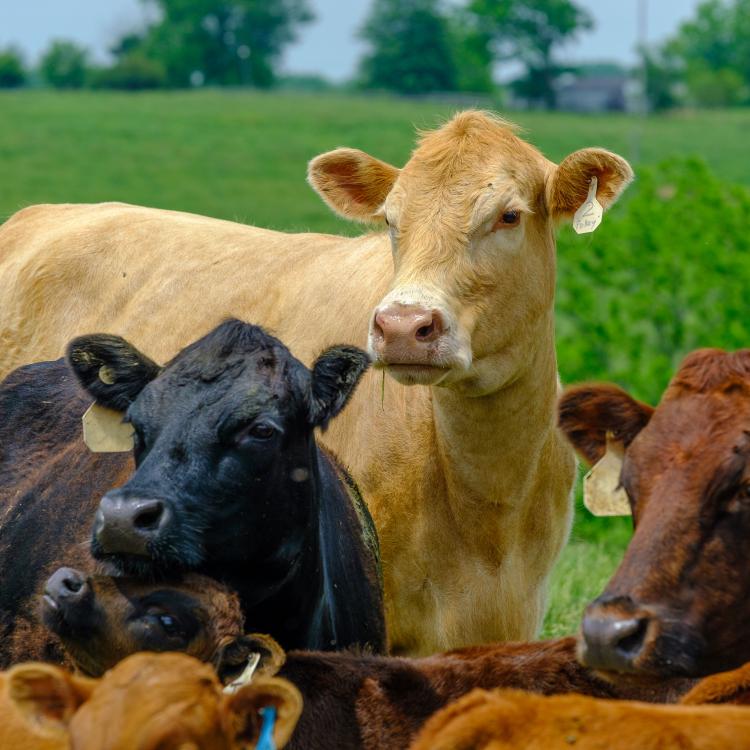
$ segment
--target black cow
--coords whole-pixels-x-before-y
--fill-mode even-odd
[[[0,391],[0,500],[12,522],[0,530],[0,561],[12,559],[22,584],[0,588],[0,610],[7,629],[53,568],[64,563],[90,570],[79,554],[96,512],[92,551],[105,571],[157,577],[192,569],[223,581],[238,592],[248,627],[272,633],[287,647],[333,650],[355,645],[381,651],[385,645],[376,533],[352,480],[314,440],[314,427],[324,427],[343,407],[368,363],[365,353],[352,347],[335,347],[324,352],[309,371],[281,343],[258,328],[232,319],[190,346],[162,369],[119,337],[96,335],[78,338],[69,346],[69,361],[79,380],[100,405],[123,411],[135,430],[135,472],[123,454],[88,454],[79,437],[83,398],[73,391],[58,362],[37,365],[11,375]],[[49,469],[42,474],[33,465],[36,457]],[[30,483],[21,467],[34,467]],[[110,489],[131,474],[122,488]],[[53,538],[53,530],[68,541]]]

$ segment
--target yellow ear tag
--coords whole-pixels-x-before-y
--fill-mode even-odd
[[[591,180],[587,197],[585,201],[577,211],[574,216],[573,221],[573,228],[577,234],[590,233],[594,231],[600,224],[602,220],[603,208],[596,198],[598,183],[598,179],[595,175]]]
[[[607,433],[606,453],[591,469],[584,477],[583,495],[585,507],[595,516],[624,516],[631,515],[631,510],[626,491],[620,487],[618,488],[624,453],[624,448],[621,442],[613,440],[610,433]]]
[[[122,422],[123,413],[93,403],[82,417],[83,433],[83,440],[91,452],[129,452],[134,448],[132,425]]]

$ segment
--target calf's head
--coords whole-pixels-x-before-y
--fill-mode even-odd
[[[43,623],[58,636],[75,666],[89,676],[99,676],[129,655],[141,651],[182,651],[202,661],[212,663],[223,681],[229,681],[245,668],[249,655],[257,649],[256,642],[244,635],[243,618],[238,597],[221,583],[202,575],[187,574],[176,580],[158,583],[125,577],[89,576],[70,568],[60,568],[47,581],[41,603]]]
[[[389,231],[395,273],[388,292],[371,313],[368,346],[375,362],[404,384],[460,384],[463,391],[478,393],[493,391],[512,378],[529,355],[528,339],[549,325],[555,284],[555,225],[571,217],[585,201],[593,177],[598,179],[597,198],[604,208],[612,204],[633,176],[627,161],[603,149],[592,148],[574,152],[557,166],[516,135],[510,124],[488,113],[469,111],[458,114],[440,129],[424,134],[407,164],[401,170],[356,149],[341,148],[314,158],[310,164],[308,178],[312,186],[337,213],[352,220],[385,223]]]
[[[92,548],[95,557],[109,561],[117,571],[141,575],[196,568],[213,574],[229,563],[247,565],[270,595],[277,581],[282,581],[294,567],[317,528],[317,452],[312,431],[323,426],[343,408],[369,362],[367,354],[351,346],[332,347],[320,355],[311,371],[294,358],[284,345],[258,327],[231,319],[178,354],[171,362],[161,368],[120,337],[105,335],[82,336],[69,344],[68,360],[79,380],[100,405],[121,411],[134,430],[135,472],[125,485],[104,495],[95,518]]]
[[[298,690],[288,681],[278,678],[260,678],[231,695],[226,695],[211,668],[186,655],[176,653],[160,654],[140,653],[127,658],[100,679],[83,678],[49,664],[23,664],[13,667],[7,674],[7,693],[22,717],[38,732],[57,736],[76,750],[247,750],[256,747],[262,721],[261,709],[274,707],[277,717],[273,732],[275,746],[281,748],[288,742],[301,712],[302,700]]]
[[[738,666],[750,659],[750,559],[750,349],[731,353],[711,349],[696,351],[685,359],[656,409],[639,402],[615,386],[580,386],[567,390],[560,402],[560,426],[574,445],[590,463],[602,457],[608,432],[625,446],[620,482],[630,501],[636,531],[623,560],[603,594],[586,608],[578,652],[584,664],[597,669],[657,676],[702,675]]]

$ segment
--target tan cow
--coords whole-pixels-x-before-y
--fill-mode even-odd
[[[377,368],[365,378],[346,413],[325,435],[325,441],[348,464],[363,490],[381,536],[389,630],[395,650],[423,654],[471,643],[535,637],[543,615],[548,575],[569,533],[574,459],[554,422],[558,381],[554,343],[555,227],[583,205],[593,177],[598,179],[598,200],[606,209],[633,177],[625,160],[599,148],[572,153],[558,167],[518,137],[506,122],[485,113],[468,111],[423,136],[408,163],[400,170],[355,149],[337,149],[310,162],[309,182],[335,211],[350,219],[387,223],[388,231],[356,237],[280,233],[182,213],[117,204],[37,206],[19,212],[0,228],[0,369],[59,356],[72,336],[97,331],[118,332],[162,362],[230,313],[273,329],[307,364],[326,345],[343,342],[369,346]]]

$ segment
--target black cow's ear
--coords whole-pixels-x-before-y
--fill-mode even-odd
[[[359,380],[370,364],[370,360],[366,352],[354,346],[341,345],[329,348],[320,355],[313,365],[311,386],[312,396],[310,406],[310,421],[313,426],[325,428],[329,420],[336,416],[343,408],[354,391]]]
[[[157,376],[161,368],[121,337],[104,334],[93,334],[75,338],[69,344],[67,350],[67,359],[70,366],[86,391],[92,395],[100,405],[119,411],[125,411],[148,383]]]

